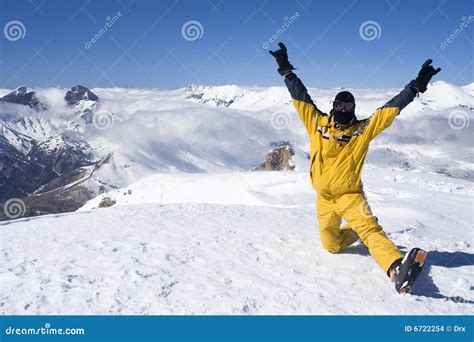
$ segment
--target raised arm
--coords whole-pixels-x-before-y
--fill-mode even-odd
[[[317,117],[324,114],[319,111],[313,102],[306,88],[300,79],[293,73],[294,67],[289,63],[288,59],[287,50],[284,44],[280,42],[279,45],[280,49],[275,51],[269,51],[271,55],[275,58],[279,67],[278,72],[285,77],[285,83],[289,91],[292,98],[292,101],[301,119],[305,126],[307,131],[310,135],[315,133],[317,128]]]
[[[394,119],[400,112],[403,109],[414,100],[415,96],[419,93],[423,93],[427,90],[427,86],[432,77],[438,73],[441,69],[435,69],[431,66],[432,60],[428,59],[423,65],[416,79],[412,80],[399,94],[394,97],[383,106],[377,109],[371,117],[370,117],[362,135],[364,140],[369,141],[376,137],[381,132],[386,128],[390,126]]]

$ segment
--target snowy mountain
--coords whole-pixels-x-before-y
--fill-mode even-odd
[[[393,125],[372,143],[367,163],[379,167],[391,167],[440,173],[472,180],[474,179],[472,138],[474,129],[469,123],[474,119],[474,98],[472,94],[472,84],[460,87],[441,81],[430,84],[427,92],[421,95],[402,112]],[[285,89],[280,87],[268,88],[241,88],[233,86],[215,87],[191,86],[186,89],[186,97],[194,102],[237,109],[248,115],[272,122],[271,112],[280,112],[293,137],[304,134]],[[373,111],[397,94],[399,90],[367,89],[348,89],[355,95],[357,104],[357,117],[364,118],[370,116]],[[322,111],[329,112],[333,97],[340,89],[309,89],[310,94]],[[297,146],[304,150],[304,145]]]
[[[99,165],[80,185],[88,198],[129,184],[154,173],[183,172],[193,173],[243,171],[256,169],[272,156],[271,151],[286,146],[293,154],[287,167],[273,167],[307,171],[309,146],[305,131],[294,111],[287,90],[283,87],[260,88],[254,87],[192,85],[183,89],[174,90],[103,88],[90,90],[80,85],[68,90],[56,88],[38,89],[28,92],[24,86],[3,97],[8,99],[27,94],[49,109],[39,111],[19,102],[0,102],[0,120],[2,124],[2,169],[6,170],[0,181],[6,189],[0,201],[15,197],[25,198],[34,193],[38,195],[52,181],[60,190],[71,181],[69,174],[84,174],[85,167]],[[472,140],[473,126],[468,124],[473,117],[474,99],[471,85],[460,87],[440,81],[429,86],[429,90],[406,108],[390,128],[374,141],[368,156],[368,167],[403,169],[444,174],[452,177],[473,180],[474,172]],[[358,117],[366,117],[396,94],[398,90],[349,89],[356,95]],[[339,89],[308,89],[322,111],[329,111],[332,98]],[[42,213],[32,208],[28,215]]]
[[[28,212],[23,214],[28,216],[61,211],[57,206],[68,194],[64,187],[70,183],[72,175],[81,174],[82,168],[95,164],[100,160],[88,144],[87,139],[82,133],[87,123],[83,118],[90,110],[90,104],[77,103],[70,109],[66,108],[66,104],[58,107],[45,99],[40,90],[38,96],[36,91],[28,92],[26,87],[21,87],[2,97],[0,104],[0,119],[1,127],[0,142],[1,170],[0,185],[2,189],[0,196],[0,201],[4,202],[11,198],[23,198],[24,202],[28,203]],[[50,189],[49,196],[40,196],[44,189]],[[57,192],[51,192],[53,184]],[[51,194],[58,197],[52,201]],[[92,197],[88,195],[82,202]],[[1,218],[8,218],[2,213]],[[40,205],[47,208],[38,209]],[[78,208],[67,206],[73,210]]]
[[[46,110],[46,106],[40,102],[36,96],[36,93],[33,91],[28,92],[27,87],[25,86],[21,86],[16,89],[8,94],[0,98],[0,102],[7,103],[12,103],[27,106],[38,111]]]

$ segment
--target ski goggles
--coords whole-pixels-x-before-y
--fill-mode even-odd
[[[346,102],[339,100],[335,100],[333,103],[333,109],[337,111],[343,111],[349,112],[353,111],[354,107],[354,103],[350,102]]]

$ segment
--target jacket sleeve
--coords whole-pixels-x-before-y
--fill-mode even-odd
[[[317,129],[317,119],[318,115],[325,115],[319,111],[316,106],[313,102],[306,88],[296,74],[291,73],[285,77],[285,83],[289,91],[292,98],[292,101],[309,135],[314,134]]]
[[[363,140],[369,142],[385,129],[389,127],[392,123],[394,119],[400,112],[404,108],[410,103],[412,102],[416,95],[416,93],[407,85],[401,92],[389,101],[383,106],[377,109],[374,113],[368,120],[362,135]]]

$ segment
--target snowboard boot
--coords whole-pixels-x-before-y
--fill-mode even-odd
[[[421,249],[417,248],[413,248],[410,252],[406,254],[404,258],[395,262],[390,268],[389,273],[390,278],[395,282],[395,288],[398,293],[410,293],[413,284],[421,272],[427,256],[427,252]]]

